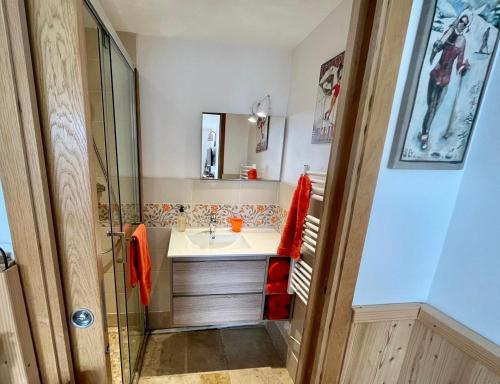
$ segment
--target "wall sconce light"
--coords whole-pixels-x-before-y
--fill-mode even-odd
[[[265,97],[260,100],[259,100],[252,105],[251,110],[251,114],[248,119],[248,121],[252,123],[256,123],[258,118],[258,117],[265,118],[270,115],[270,95],[266,95]]]
[[[256,123],[257,121],[257,116],[253,114],[249,116],[248,121],[252,123]]]

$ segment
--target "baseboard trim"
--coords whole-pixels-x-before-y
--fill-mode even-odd
[[[403,320],[413,320],[417,319],[421,307],[421,303],[397,303],[395,304],[387,304],[375,305],[357,306],[353,307],[353,323],[364,323]]]

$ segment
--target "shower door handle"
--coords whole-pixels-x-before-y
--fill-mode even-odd
[[[126,264],[128,261],[127,253],[126,240],[126,236],[125,232],[116,232],[108,231],[107,234],[108,236],[113,237],[117,236],[120,238],[121,248],[121,257],[116,257],[115,262],[117,263]],[[114,243],[113,246],[114,248]]]

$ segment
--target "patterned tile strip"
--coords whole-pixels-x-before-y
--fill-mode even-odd
[[[203,227],[208,226],[211,213],[217,215],[217,224],[220,226],[230,226],[229,218],[234,217],[241,217],[247,227],[276,227],[278,218],[277,214],[278,206],[269,204],[245,205],[209,204],[193,204],[195,205],[184,204],[186,215],[188,219],[188,225],[194,227]],[[180,204],[167,204],[153,203],[144,205],[143,214],[145,225],[155,227],[167,227],[175,225],[177,216],[179,215]]]
[[[241,217],[244,221],[245,226],[254,228],[259,227],[271,227],[281,232],[284,226],[287,215],[287,211],[278,205],[268,204],[253,204],[239,205],[217,204],[183,204],[188,221],[188,225],[192,227],[208,227],[210,215],[214,213],[217,217],[217,224],[222,227],[229,226],[229,218],[234,217]],[[150,227],[171,227],[175,225],[180,211],[181,204],[157,203],[149,203],[143,205],[143,215],[144,223]],[[124,222],[133,222],[137,221],[134,204],[123,204],[122,213]],[[103,225],[107,225],[109,220],[109,206],[106,204],[99,204],[99,217],[100,221]],[[113,217],[117,220],[118,211],[118,206],[112,206]]]

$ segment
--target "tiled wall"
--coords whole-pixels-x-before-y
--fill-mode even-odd
[[[184,206],[189,225],[194,227],[207,226],[212,213],[216,215],[219,226],[229,226],[228,219],[233,216],[242,217],[246,227],[277,227],[279,215],[278,204],[279,182],[250,181],[207,181],[188,179],[154,178],[143,178],[144,195],[143,220],[148,227],[172,227],[176,222],[180,206]]]
[[[163,227],[148,228],[148,241],[150,249],[151,259],[151,276],[152,286],[150,302],[148,310],[148,319],[150,328],[155,329],[170,327],[170,278],[171,274],[170,267],[167,256],[168,247],[170,235],[170,229]]]

